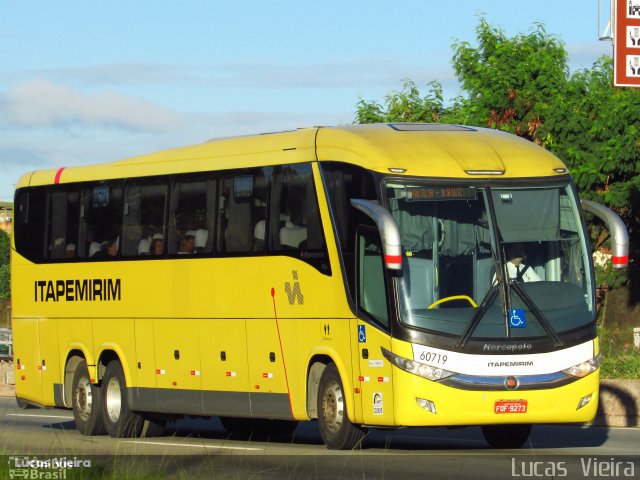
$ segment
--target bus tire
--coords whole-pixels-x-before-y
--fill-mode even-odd
[[[141,436],[144,423],[144,418],[140,415],[130,410],[127,400],[126,393],[126,384],[123,371],[119,361],[113,360],[108,364],[102,381],[103,399],[103,416],[105,428],[107,432],[111,437],[118,438],[133,438]]]
[[[102,410],[102,395],[101,388],[91,383],[87,366],[86,361],[82,360],[77,366],[72,381],[72,407],[76,428],[81,434],[86,436],[99,435],[105,433]]]
[[[526,442],[529,437],[532,428],[532,424],[513,424],[511,425],[490,425],[482,426],[482,432],[485,439],[492,448],[519,448]]]
[[[330,363],[323,371],[319,384],[317,409],[318,413],[318,422],[320,433],[324,442],[329,449],[344,450],[351,449],[360,445],[366,431],[359,426],[354,424],[348,419],[344,389],[338,370],[334,363]]]

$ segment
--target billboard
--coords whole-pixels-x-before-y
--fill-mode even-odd
[[[640,86],[640,0],[615,0],[614,22],[615,26],[614,35],[614,86]]]

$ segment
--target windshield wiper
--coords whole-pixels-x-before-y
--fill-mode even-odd
[[[514,282],[511,286],[516,293],[522,300],[527,308],[534,314],[547,334],[553,341],[555,347],[561,347],[565,345],[563,341],[559,337],[549,321],[524,289],[518,282]]]
[[[494,287],[490,288],[472,317],[466,329],[454,347],[456,349],[462,349],[465,345],[479,324],[484,315],[497,296],[498,294],[498,288]]]
[[[510,338],[510,330],[508,320],[508,314],[510,306],[510,296],[508,293],[508,282],[505,281],[507,273],[506,266],[505,254],[502,248],[503,240],[497,222],[494,204],[488,187],[485,187],[484,193],[489,209],[489,217],[494,234],[496,238],[497,252],[492,249],[492,256],[494,265],[496,284],[491,286],[470,321],[454,348],[461,349],[465,346],[471,336],[479,324],[489,307],[493,302],[499,292],[502,298],[502,311],[505,322],[506,336]]]

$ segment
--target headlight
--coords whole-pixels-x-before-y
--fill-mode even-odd
[[[563,370],[562,372],[576,377],[581,378],[593,372],[599,368],[601,355],[600,354],[586,361]]]
[[[431,366],[393,354],[393,353],[381,347],[382,355],[394,365],[400,369],[433,381],[437,381],[446,378],[455,374],[456,373],[440,368]]]

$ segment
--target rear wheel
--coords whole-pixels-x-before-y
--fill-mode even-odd
[[[104,434],[105,433],[102,410],[102,395],[100,387],[96,386],[91,383],[86,362],[83,360],[77,365],[72,382],[72,405],[73,413],[77,430],[82,434],[87,436]]]
[[[488,425],[482,427],[482,432],[485,439],[492,448],[519,448],[526,442],[530,434],[532,428],[532,424],[515,424],[511,425]]]
[[[352,449],[361,443],[366,431],[359,426],[353,424],[348,418],[344,391],[340,376],[335,364],[331,363],[325,368],[320,379],[317,405],[319,429],[323,440],[329,449],[338,449],[343,450]]]
[[[119,362],[114,360],[109,363],[106,369],[102,382],[104,404],[103,415],[104,424],[107,432],[110,436],[118,438],[132,438],[141,436],[144,423],[144,418],[140,415],[130,410],[126,396],[126,385],[122,368]]]

